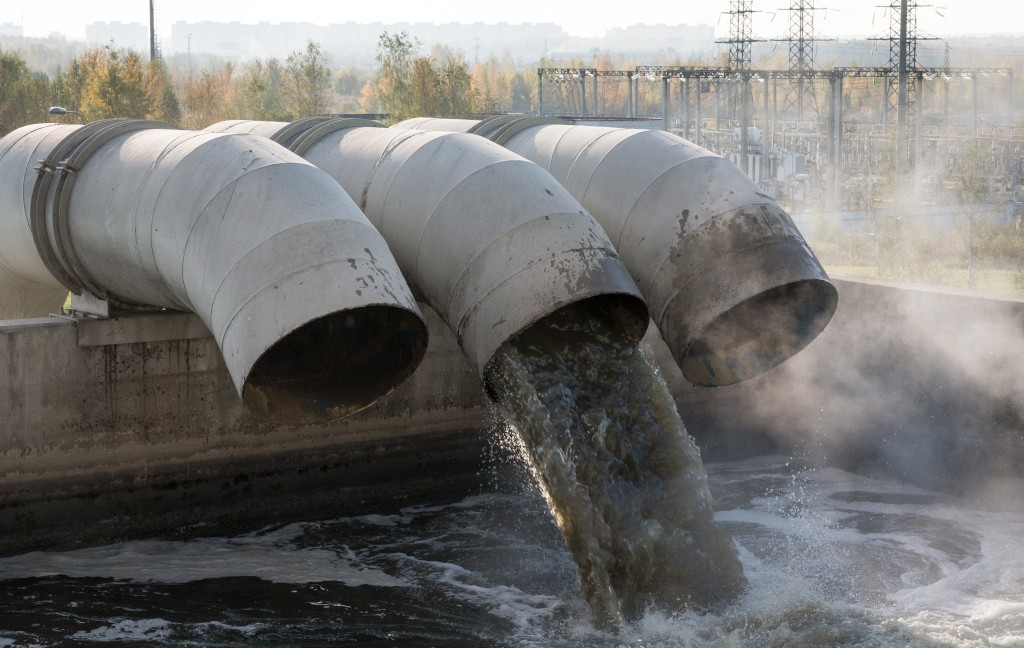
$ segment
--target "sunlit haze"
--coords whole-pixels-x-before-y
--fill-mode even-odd
[[[713,0],[709,2],[650,4],[579,2],[551,2],[547,0],[522,0],[512,3],[502,3],[455,0],[439,3],[398,1],[358,3],[328,3],[311,0],[291,0],[279,3],[217,2],[194,0],[157,1],[157,25],[161,38],[169,38],[171,25],[179,21],[194,22],[205,21],[254,23],[309,22],[322,25],[347,22],[391,24],[405,22],[555,23],[574,36],[600,37],[609,29],[641,24],[702,24],[714,26],[716,35],[725,36],[729,31],[728,0]],[[44,37],[56,31],[72,39],[84,39],[86,25],[95,22],[149,23],[149,3],[145,0],[106,0],[86,3],[81,0],[0,0],[0,22],[23,26],[25,36]],[[943,38],[969,34],[1024,33],[1024,9],[1019,2],[1008,0],[947,0],[918,8],[918,31]],[[889,23],[886,9],[877,7],[889,0],[821,0],[815,19],[816,32],[827,37],[846,36],[862,38],[887,34]],[[767,38],[779,37],[788,30],[788,12],[780,9],[789,3],[785,0],[754,0],[754,35]]]

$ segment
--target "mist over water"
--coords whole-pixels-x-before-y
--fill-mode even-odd
[[[671,613],[686,609],[703,609],[735,599],[747,584],[730,535],[713,521],[712,500],[698,448],[686,432],[664,380],[634,342],[625,339],[603,314],[595,312],[583,317],[567,308],[534,326],[498,352],[488,375],[499,406],[520,434],[532,469],[579,569],[582,591],[600,623],[614,625],[638,620],[650,609]]]

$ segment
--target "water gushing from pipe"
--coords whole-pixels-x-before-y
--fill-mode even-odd
[[[489,365],[489,384],[500,409],[520,433],[536,476],[579,569],[583,592],[600,623],[613,625],[640,618],[649,607],[673,611],[692,607],[703,608],[736,597],[746,584],[732,539],[714,523],[711,496],[697,446],[685,430],[664,380],[636,343],[620,334],[608,314],[585,303],[549,316],[503,346]]]

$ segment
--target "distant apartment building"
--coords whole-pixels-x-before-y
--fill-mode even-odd
[[[682,56],[704,52],[715,47],[714,27],[707,25],[668,25],[664,24],[648,25],[638,24],[623,28],[614,28],[608,31],[603,39],[600,39],[601,49],[613,52],[652,52],[659,51],[672,52]]]
[[[10,23],[0,23],[0,36],[9,36],[22,37],[24,34],[23,26]]]
[[[179,21],[172,26],[170,42],[164,48],[165,54],[211,54],[234,60],[275,57],[284,58],[290,53],[304,48],[309,40],[320,43],[331,56],[334,65],[372,65],[381,34],[406,32],[421,42],[421,52],[427,53],[436,43],[463,52],[469,62],[507,55],[519,62],[537,61],[549,54],[590,52],[596,49],[616,52],[644,50],[677,53],[682,56],[715,47],[712,26],[637,25],[611,30],[604,39],[587,39],[569,36],[561,26],[551,23],[451,23],[441,24],[419,23],[347,23],[322,26],[309,23],[252,24]]]
[[[100,46],[111,45],[118,49],[131,49],[147,55],[150,49],[149,40],[149,31],[148,26],[138,23],[122,23],[116,21],[112,22],[97,22],[86,25],[86,44]]]
[[[564,42],[569,37],[561,27],[550,23],[535,24],[483,23],[462,24],[399,23],[395,24],[373,23],[363,24],[351,22],[324,26],[307,23],[258,24],[201,22],[193,23],[179,21],[173,25],[169,46],[164,53],[207,53],[231,59],[282,58],[295,51],[303,49],[309,41],[319,42],[331,56],[336,65],[372,63],[381,34],[406,32],[420,41],[424,53],[437,43],[465,53],[467,59],[509,55],[516,59],[538,59],[554,44]]]

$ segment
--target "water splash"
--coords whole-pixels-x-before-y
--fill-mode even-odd
[[[503,347],[490,364],[488,378],[498,405],[521,435],[537,479],[579,569],[583,593],[601,624],[616,625],[641,618],[649,608],[671,611],[699,608],[734,599],[746,585],[735,547],[727,533],[714,523],[711,496],[697,446],[686,432],[664,380],[636,344],[622,337],[606,313],[563,310],[542,321]]]

